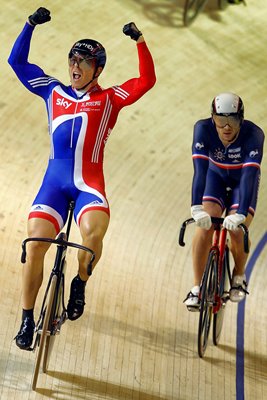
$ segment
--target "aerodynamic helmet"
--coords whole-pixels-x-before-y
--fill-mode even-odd
[[[228,92],[226,93],[222,93],[218,95],[213,99],[211,107],[211,114],[224,115],[228,116],[231,115],[236,115],[241,119],[239,120],[243,120],[244,116],[244,107],[242,99],[237,95],[233,93]]]

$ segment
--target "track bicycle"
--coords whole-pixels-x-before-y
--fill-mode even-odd
[[[209,0],[185,0],[183,12],[183,20],[184,26],[188,26],[191,25],[198,15],[203,9],[204,8],[208,1]],[[238,4],[243,3],[245,6],[246,4],[245,0],[217,0],[219,10],[224,10],[228,4],[228,3],[233,4]]]
[[[32,389],[35,390],[36,388],[41,362],[42,360],[42,369],[45,374],[48,369],[51,354],[56,336],[59,335],[62,326],[68,317],[64,299],[65,287],[66,253],[69,246],[86,252],[90,254],[90,260],[88,264],[87,272],[90,276],[92,272],[92,266],[95,256],[94,252],[90,249],[79,244],[68,241],[73,217],[74,207],[74,201],[69,204],[69,211],[66,232],[60,232],[56,239],[35,237],[25,239],[22,244],[22,249],[21,262],[26,263],[26,246],[28,242],[45,242],[57,245],[55,260],[47,285],[42,303],[40,314],[35,327],[33,346],[29,350],[35,352],[36,356],[32,384]]]
[[[207,261],[200,286],[200,308],[198,330],[198,355],[202,358],[206,350],[213,316],[213,331],[212,336],[214,345],[218,345],[222,329],[225,309],[228,300],[230,299],[229,294],[231,279],[231,273],[229,251],[227,240],[227,229],[222,226],[224,218],[210,217],[214,227],[214,231],[212,245],[210,249]],[[184,240],[184,236],[187,225],[195,222],[193,218],[185,220],[180,228],[179,241],[179,246],[185,246]],[[243,223],[238,226],[242,229],[244,236],[244,250],[247,254],[249,251],[248,228]]]

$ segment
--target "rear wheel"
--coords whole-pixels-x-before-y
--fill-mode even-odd
[[[199,323],[198,330],[198,351],[199,357],[203,357],[207,347],[208,341],[212,318],[214,298],[216,289],[216,266],[218,257],[216,251],[212,250],[209,255],[204,274],[201,286],[200,296],[201,300],[200,307]]]
[[[47,293],[46,303],[44,306],[44,310],[43,321],[42,319],[40,334],[38,331],[37,335],[40,335],[39,344],[36,349],[37,354],[36,357],[34,372],[32,384],[32,389],[35,390],[37,382],[40,366],[41,361],[45,345],[46,339],[49,334],[48,327],[51,314],[51,311],[54,299],[55,289],[56,289],[57,277],[55,274],[52,278],[48,294]]]
[[[186,0],[184,5],[183,20],[185,26],[189,26],[195,20],[197,16],[203,8],[207,1],[208,0]]]

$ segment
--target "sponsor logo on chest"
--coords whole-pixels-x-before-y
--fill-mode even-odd
[[[101,100],[96,100],[98,101],[88,101],[82,102],[79,106],[79,110],[82,111],[88,112],[89,111],[99,111],[100,109],[101,104]]]
[[[228,158],[234,162],[240,162],[241,160],[241,147],[236,147],[238,148],[230,148],[228,151]]]
[[[56,101],[56,105],[61,106],[66,109],[68,109],[72,104],[72,102],[70,101],[65,100],[67,99],[62,98],[58,98]]]

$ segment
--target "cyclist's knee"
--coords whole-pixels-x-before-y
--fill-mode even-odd
[[[244,252],[244,244],[243,237],[244,235],[240,228],[235,231],[228,231],[230,235],[230,247],[231,251],[236,253],[237,254],[245,253]]]
[[[84,215],[81,222],[80,227],[81,234],[84,242],[89,242],[99,244],[97,243],[101,243],[107,230],[109,219],[108,215],[104,212],[100,211],[90,211]]]
[[[198,227],[196,227],[195,234],[196,241],[198,239],[202,241],[210,241],[212,237],[214,230],[212,226],[209,230],[208,230]]]
[[[29,237],[38,237],[55,238],[57,233],[54,225],[49,221],[45,219],[39,218],[30,218],[28,221],[27,230],[28,228],[28,233]]]
[[[28,248],[27,252],[29,257],[32,258],[43,258],[48,250],[50,246],[50,244],[44,242],[34,241],[33,241],[28,243]]]
[[[203,204],[204,209],[210,216],[217,217],[221,217],[222,213],[222,208],[217,203],[209,201],[204,201]]]
[[[103,239],[105,234],[105,230],[103,230],[100,226],[96,226],[92,227],[88,226],[85,228],[84,228],[82,233],[83,241],[86,242],[94,244],[96,244],[96,245],[102,242]]]

